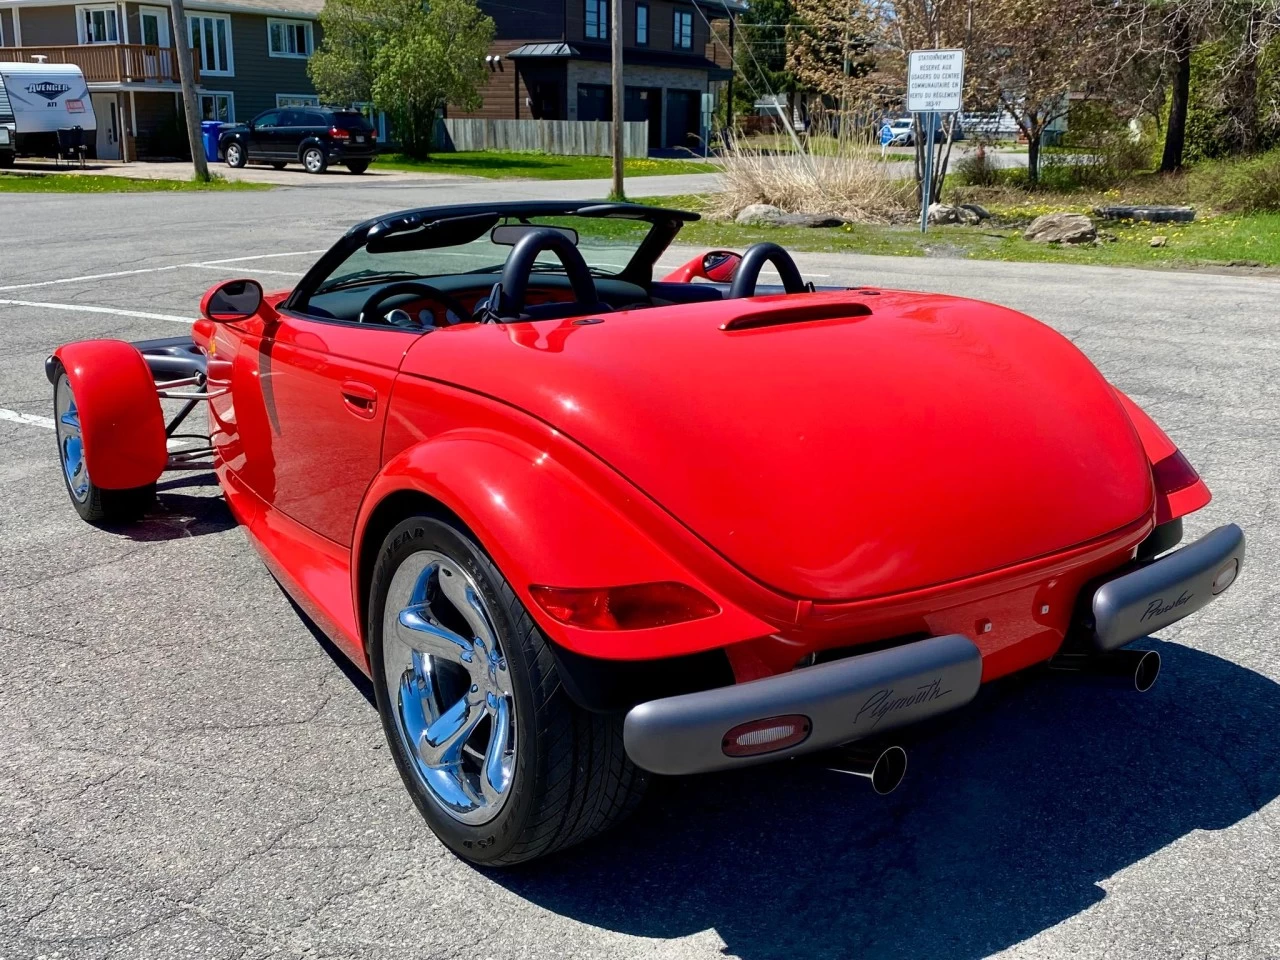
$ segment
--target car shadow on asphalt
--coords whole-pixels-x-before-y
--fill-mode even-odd
[[[714,929],[730,954],[746,958],[981,957],[1020,942],[1103,900],[1105,879],[1197,830],[1219,830],[1235,824],[1280,794],[1280,756],[1274,748],[1274,732],[1280,725],[1280,684],[1228,661],[1171,643],[1148,641],[1165,659],[1161,680],[1146,696],[1079,677],[1069,679],[1035,672],[989,686],[976,704],[913,736],[899,738],[911,753],[907,779],[895,794],[877,798],[864,780],[797,760],[721,775],[660,781],[637,817],[595,841],[525,868],[490,874],[503,887],[553,912],[621,933],[666,940]]]
[[[193,537],[223,532],[235,526],[236,522],[223,498],[219,495],[216,478],[211,474],[194,474],[157,484],[157,498],[140,520],[121,529],[130,539],[142,542],[155,542]],[[195,495],[174,492],[177,488],[211,487],[211,495]]]

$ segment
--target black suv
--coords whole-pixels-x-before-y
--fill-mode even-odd
[[[331,163],[340,163],[356,174],[364,173],[377,153],[376,132],[367,119],[357,111],[307,106],[280,108],[263,112],[250,122],[224,128],[219,137],[219,154],[230,167],[243,167],[247,163],[267,163],[279,170],[292,162],[300,162],[307,172],[315,174],[323,173]]]

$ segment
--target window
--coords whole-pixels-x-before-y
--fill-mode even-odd
[[[636,45],[641,46],[648,45],[649,8],[647,4],[637,4],[635,9],[636,23]]]
[[[319,98],[315,95],[276,94],[276,103],[277,107],[319,106]]]
[[[274,110],[265,112],[257,116],[253,121],[255,127],[267,128],[271,128],[282,125],[282,122],[285,111]]]
[[[312,24],[306,21],[299,21],[268,19],[267,23],[269,47],[269,56],[274,57],[308,58],[313,51]]]
[[[119,43],[116,7],[112,6],[78,7],[78,22],[79,42],[83,44],[104,43]]]
[[[194,56],[202,76],[217,75],[234,76],[234,65],[229,16],[214,14],[193,14],[188,16],[189,37]]]
[[[673,25],[673,47],[680,49],[692,49],[693,43],[693,28],[692,13],[683,11],[675,11]]]
[[[608,0],[586,0],[585,7],[584,30],[586,38],[603,40],[608,38]]]
[[[141,42],[145,45],[161,47],[169,47],[169,15],[167,9],[145,8],[139,10],[139,19],[141,30]]]
[[[199,95],[201,120],[215,120],[228,123],[234,122],[235,116],[233,95],[229,93],[203,92]]]

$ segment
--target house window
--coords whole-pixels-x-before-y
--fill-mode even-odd
[[[230,123],[234,121],[235,115],[233,93],[204,92],[199,94],[201,120],[213,120]]]
[[[608,0],[585,0],[585,36],[590,39],[597,39],[601,40],[608,39]]]
[[[119,43],[116,7],[110,6],[77,7],[79,16],[78,21],[79,42],[83,44],[104,43]]]
[[[315,95],[306,95],[276,94],[276,103],[277,107],[319,106],[319,97]]]
[[[312,24],[306,21],[268,19],[267,23],[270,57],[307,58],[313,53]]]
[[[680,49],[692,49],[693,43],[693,28],[692,13],[683,11],[675,11],[673,25],[673,47]]]
[[[189,38],[192,49],[202,76],[216,75],[229,76],[234,75],[234,64],[229,16],[216,14],[193,14],[188,16]]]
[[[635,12],[636,20],[636,45],[640,46],[644,46],[648,45],[649,39],[649,8],[647,4],[636,4]]]

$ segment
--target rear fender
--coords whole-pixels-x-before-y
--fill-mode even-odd
[[[1156,522],[1162,524],[1199,510],[1211,501],[1211,493],[1207,486],[1187,463],[1186,467],[1196,479],[1172,490],[1164,489],[1160,479],[1164,472],[1160,465],[1173,463],[1172,458],[1182,457],[1180,450],[1146,412],[1122,392],[1113,388],[1138,434],[1153,470],[1157,513]]]
[[[165,423],[158,395],[149,369],[141,353],[130,343],[117,340],[89,340],[63,345],[53,355],[66,371],[78,409],[86,467],[94,485],[106,489],[128,489],[146,486],[156,481],[168,463]]]
[[[548,454],[511,437],[487,430],[460,430],[440,435],[408,448],[387,463],[366,496],[356,523],[356,558],[365,556],[367,530],[379,505],[409,490],[433,498],[457,516],[472,532],[503,573],[542,630],[560,645],[583,655],[611,659],[643,659],[690,654],[773,632],[771,627],[733,605],[653,543],[652,539]],[[641,630],[587,630],[553,621],[532,600],[529,589],[533,583],[561,587],[596,587],[674,580],[696,588],[720,606],[720,614],[691,622]],[[364,609],[366,593],[360,582],[360,564],[353,565],[353,588],[358,612]],[[384,535],[390,524],[379,522],[371,536]],[[361,616],[361,629],[366,630],[367,617]]]

